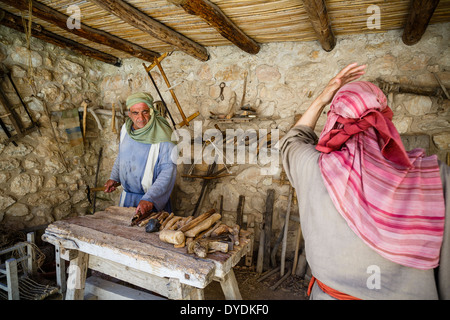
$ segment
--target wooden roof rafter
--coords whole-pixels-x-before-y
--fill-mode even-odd
[[[407,45],[413,45],[419,42],[426,30],[435,10],[439,4],[440,0],[412,0],[411,2],[409,11],[404,30],[402,37],[402,41]]]
[[[333,31],[331,27],[331,21],[327,12],[325,0],[302,0],[304,9],[307,13],[313,28],[323,49],[328,52],[334,48],[336,44],[336,39],[334,35]]]
[[[122,0],[88,0],[136,28],[149,34],[153,37],[178,48],[182,51],[196,58],[201,61],[206,61],[209,59],[209,55],[205,47],[189,39],[183,35],[171,29],[165,25],[153,19],[149,16],[126,2]]]
[[[65,49],[69,49],[81,54],[115,66],[121,66],[121,60],[114,56],[89,47],[51,32],[47,30],[40,25],[32,22],[31,31],[31,36],[37,38]],[[26,32],[22,22],[22,17],[17,16],[2,9],[0,9],[0,24],[24,33]]]
[[[245,52],[252,54],[256,54],[259,52],[260,48],[259,44],[249,37],[225,15],[221,9],[216,5],[207,0],[169,0],[167,1],[183,8],[187,13],[198,16],[208,23],[208,24],[216,29],[220,34]]]
[[[37,1],[32,0],[32,15],[40,19],[48,22],[76,35],[84,38],[90,41],[98,43],[122,51],[146,61],[152,62],[154,58],[159,56],[158,53],[141,47],[135,44],[98,29],[92,28],[80,22],[80,28],[68,29],[67,24],[68,16],[56,10]],[[28,0],[0,0],[2,2],[21,11],[28,12],[29,5]]]

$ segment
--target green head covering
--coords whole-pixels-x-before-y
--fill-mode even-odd
[[[166,119],[160,115],[158,111],[153,106],[153,98],[149,93],[139,92],[129,96],[126,101],[127,108],[130,109],[134,105],[142,102],[147,104],[150,109],[150,120],[143,128],[132,130],[133,121],[129,118],[126,119],[125,126],[130,137],[136,141],[147,144],[151,144],[168,141],[171,141],[172,129]]]

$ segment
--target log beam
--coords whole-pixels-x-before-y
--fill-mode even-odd
[[[187,13],[198,16],[214,28],[225,38],[247,53],[256,54],[259,52],[260,48],[259,44],[249,37],[228,18],[217,5],[214,4],[207,0],[167,0],[170,2],[184,9]]]
[[[328,52],[334,48],[336,44],[336,39],[332,30],[331,25],[331,21],[328,15],[326,7],[325,0],[302,0],[304,9],[307,13],[314,30],[323,49]]]
[[[402,38],[404,44],[409,45],[409,46],[418,43],[425,32],[431,18],[435,10],[439,3],[439,0],[412,0],[411,3]]]
[[[155,20],[126,2],[122,0],[88,0],[93,3],[124,21],[140,30],[149,34],[153,37],[158,39],[175,47],[201,61],[205,61],[209,59],[208,51],[202,46]]]
[[[154,58],[159,56],[159,54],[150,50],[141,47],[135,44],[112,35],[108,33],[88,26],[80,22],[80,28],[76,28],[68,29],[67,24],[68,16],[48,6],[36,1],[32,1],[32,12],[33,16],[53,24],[67,31],[91,41],[122,51],[133,56],[149,62],[153,62]],[[28,0],[0,0],[0,1],[21,11],[28,12]]]
[[[65,49],[69,49],[81,54],[115,66],[120,66],[121,62],[119,58],[113,56],[99,51],[53,33],[45,29],[40,25],[32,22],[31,34],[32,36]],[[21,32],[25,32],[22,21],[22,18],[0,9],[0,17],[4,17],[0,21],[1,24],[9,28],[11,28]]]

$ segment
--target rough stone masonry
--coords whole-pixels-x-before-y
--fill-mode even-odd
[[[67,217],[86,214],[90,207],[85,191],[87,185],[93,187],[99,151],[103,147],[98,186],[108,179],[118,148],[118,134],[111,131],[111,116],[99,115],[102,131],[91,114],[87,114],[87,130],[83,155],[75,155],[58,112],[80,107],[83,99],[90,99],[89,107],[111,110],[113,102],[116,109],[123,108],[126,97],[136,91],[149,91],[158,101],[158,96],[142,65],[142,61],[134,58],[125,60],[120,68],[104,64],[32,38],[30,53],[27,49],[25,35],[0,26],[0,62],[10,70],[13,78],[34,119],[38,122],[42,136],[35,132],[21,139],[17,146],[0,144],[0,224],[9,228],[16,229],[44,224]],[[210,119],[211,113],[225,113],[241,103],[245,72],[248,72],[244,104],[256,108],[258,117],[247,123],[220,124],[221,129],[278,129],[281,137],[294,123],[295,117],[301,115],[332,76],[345,65],[355,61],[369,66],[363,80],[374,81],[379,78],[385,81],[424,87],[438,87],[433,71],[437,74],[446,87],[450,88],[450,72],[449,23],[430,26],[420,42],[410,48],[401,42],[401,30],[372,34],[339,36],[335,49],[330,52],[323,51],[317,42],[288,42],[263,44],[258,55],[249,55],[232,46],[209,47],[210,59],[204,63],[180,52],[175,52],[161,62],[171,84],[178,84],[174,90],[186,115],[200,111],[196,120],[202,121],[203,130],[213,127],[215,122]],[[203,202],[203,209],[217,205],[223,195],[224,221],[234,220],[240,194],[245,196],[244,214],[253,214],[257,223],[261,221],[264,212],[267,189],[275,189],[273,236],[277,235],[282,226],[282,216],[286,212],[289,186],[276,183],[281,167],[276,175],[259,175],[260,168],[253,164],[239,164],[232,167],[233,175],[218,179],[211,186]],[[389,103],[394,112],[394,122],[404,139],[407,149],[421,146],[444,162],[450,149],[449,100],[430,96],[392,93],[388,95]],[[180,176],[187,171],[186,165],[179,165],[176,186],[172,198],[177,215],[190,214],[201,190],[201,180],[187,181]],[[157,70],[151,71],[177,123],[181,121],[173,100]],[[108,194],[97,192],[97,209],[101,210],[117,203],[119,192]],[[291,222],[289,230],[289,246],[293,248],[297,226]],[[14,104],[19,104],[11,86],[1,84]],[[207,166],[203,164],[195,167],[197,174],[205,174]],[[319,121],[317,129],[318,135],[325,121],[325,115]],[[26,115],[22,112],[21,116],[26,126]],[[220,85],[223,81],[226,85],[221,93]],[[297,206],[292,206],[294,214]]]

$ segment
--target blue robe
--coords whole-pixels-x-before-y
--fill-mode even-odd
[[[115,161],[110,177],[110,179],[120,182],[124,190],[121,195],[120,206],[127,207],[138,207],[139,201],[144,200],[152,202],[154,205],[153,211],[163,211],[172,212],[170,201],[170,195],[174,186],[176,177],[176,162],[172,161],[171,155],[172,151],[176,146],[170,142],[163,142],[159,143],[159,153],[153,169],[153,175],[152,184],[145,193],[141,182],[144,175],[144,170],[151,170],[151,168],[146,169],[147,159],[152,145],[138,142],[134,140],[126,133],[126,129],[122,128],[123,139],[120,142],[118,155]]]

